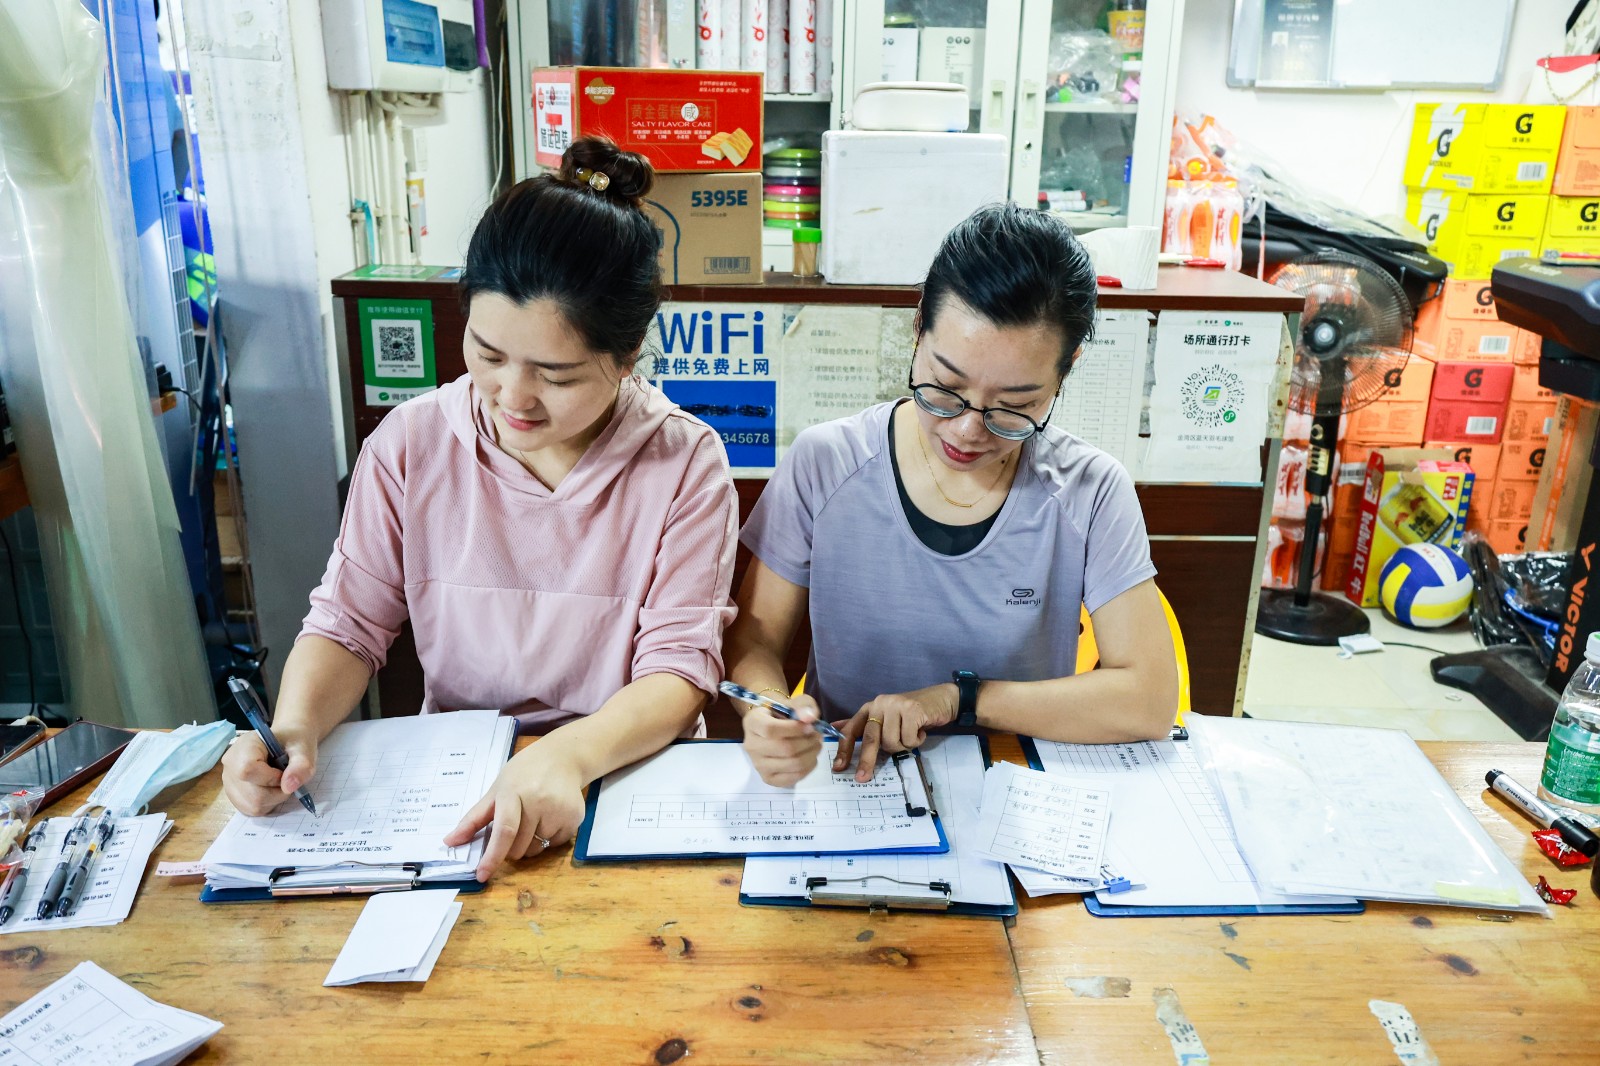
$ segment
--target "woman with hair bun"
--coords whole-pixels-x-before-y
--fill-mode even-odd
[[[639,205],[653,182],[649,162],[602,139],[583,138],[566,150],[560,170],[519,182],[490,204],[471,238],[461,282],[466,376],[394,409],[365,443],[353,473],[341,531],[280,684],[274,728],[291,758],[282,774],[268,765],[259,739],[245,733],[224,758],[226,795],[245,814],[265,814],[315,777],[318,742],[355,707],[404,621],[410,619],[428,685],[423,712],[498,707],[544,738],[509,760],[491,789],[444,840],[453,847],[492,827],[477,877],[486,881],[504,859],[529,856],[573,837],[583,817],[583,788],[593,779],[701,730],[700,712],[722,678],[721,636],[733,613],[728,594],[737,526],[736,498],[722,444],[713,429],[685,413],[632,370],[663,295],[657,258],[662,237]]]
[[[727,651],[729,677],[747,688],[781,695],[788,690],[781,663],[800,621],[808,615],[813,641],[804,694],[791,700],[800,722],[744,708],[745,747],[764,780],[787,786],[815,768],[821,741],[810,721],[846,719],[832,769],[844,771],[859,740],[858,780],[868,779],[880,754],[916,748],[931,730],[979,726],[1074,743],[1128,741],[1166,737],[1177,705],[1177,673],[1139,502],[1127,471],[1108,454],[1048,423],[1055,398],[1093,328],[1097,287],[1088,255],[1061,219],[1013,204],[982,207],[947,235],[928,272],[917,314],[907,398],[808,429],[796,437],[740,534],[755,557],[742,585]],[[1074,677],[1081,604],[1091,613],[1102,668]]]

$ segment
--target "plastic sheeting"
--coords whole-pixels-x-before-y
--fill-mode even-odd
[[[73,713],[110,724],[161,727],[217,717],[180,544],[177,515],[154,427],[95,159],[92,117],[105,66],[102,30],[75,0],[0,0],[0,368],[45,558],[52,608],[65,660]]]

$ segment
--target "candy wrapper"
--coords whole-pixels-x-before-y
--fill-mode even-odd
[[[0,878],[8,873],[11,868],[23,860],[23,842],[26,835],[26,827],[36,811],[43,796],[43,789],[18,791],[0,796]]]
[[[1537,893],[1545,902],[1560,905],[1570,905],[1577,894],[1577,889],[1558,889],[1550,886],[1544,876],[1540,875],[1535,886]]]
[[[1581,866],[1590,860],[1565,842],[1556,828],[1536,830],[1531,834],[1540,850],[1560,866],[1565,867]]]

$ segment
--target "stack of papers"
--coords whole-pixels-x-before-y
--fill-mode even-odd
[[[991,767],[986,772],[976,842],[979,853],[1017,868],[1030,869],[1087,884],[1098,884],[1101,878],[1102,860],[1111,813],[1111,792],[1105,783],[1059,775],[1051,775],[1005,762]]]
[[[52,818],[42,825],[42,835],[30,863],[19,903],[9,921],[0,928],[0,934],[111,925],[122,922],[129,914],[151,854],[173,825],[163,813],[117,819],[112,833],[90,867],[90,880],[73,912],[65,918],[36,919],[38,904],[59,861],[72,854],[73,848],[64,853],[61,846],[76,819],[69,817]]]
[[[62,1066],[89,1062],[100,1066],[163,1066],[178,1063],[223,1027],[219,1022],[156,1002],[127,985],[93,963],[87,961],[0,1019],[0,1062],[24,1062],[34,1066]]]
[[[890,905],[949,904],[952,910],[1008,915],[1016,913],[1016,902],[1003,863],[982,856],[977,848],[978,804],[984,785],[984,756],[980,739],[974,736],[939,736],[930,738],[920,750],[935,804],[951,844],[947,854],[860,855],[824,854],[746,858],[740,897],[749,902],[800,902],[808,896],[808,882],[817,877],[828,881],[810,892],[812,902],[840,896],[875,896],[888,900]]]
[[[1259,882],[1277,891],[1341,894],[1362,898],[1504,909],[1546,914],[1549,910],[1514,863],[1499,849],[1407,733],[1399,730],[1195,716],[1190,731],[1204,752],[1206,770],[1217,779],[1238,844]]]
[[[455,891],[383,893],[369,899],[323,985],[344,986],[366,982],[422,982],[428,979],[462,910]]]
[[[471,879],[487,841],[482,833],[466,846],[446,847],[441,840],[485,793],[509,755],[517,722],[488,709],[411,717],[353,722],[339,726],[320,746],[317,773],[308,786],[319,812],[313,816],[291,798],[265,818],[235,815],[205,854],[207,887],[213,889],[263,888],[271,884],[310,888],[405,880],[442,881]],[[286,868],[295,872],[273,878],[274,871]]]

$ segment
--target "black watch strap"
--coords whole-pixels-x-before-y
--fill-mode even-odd
[[[958,710],[955,724],[962,728],[975,728],[977,724],[977,704],[979,689],[982,680],[975,672],[968,670],[954,670],[951,677],[958,690]]]

